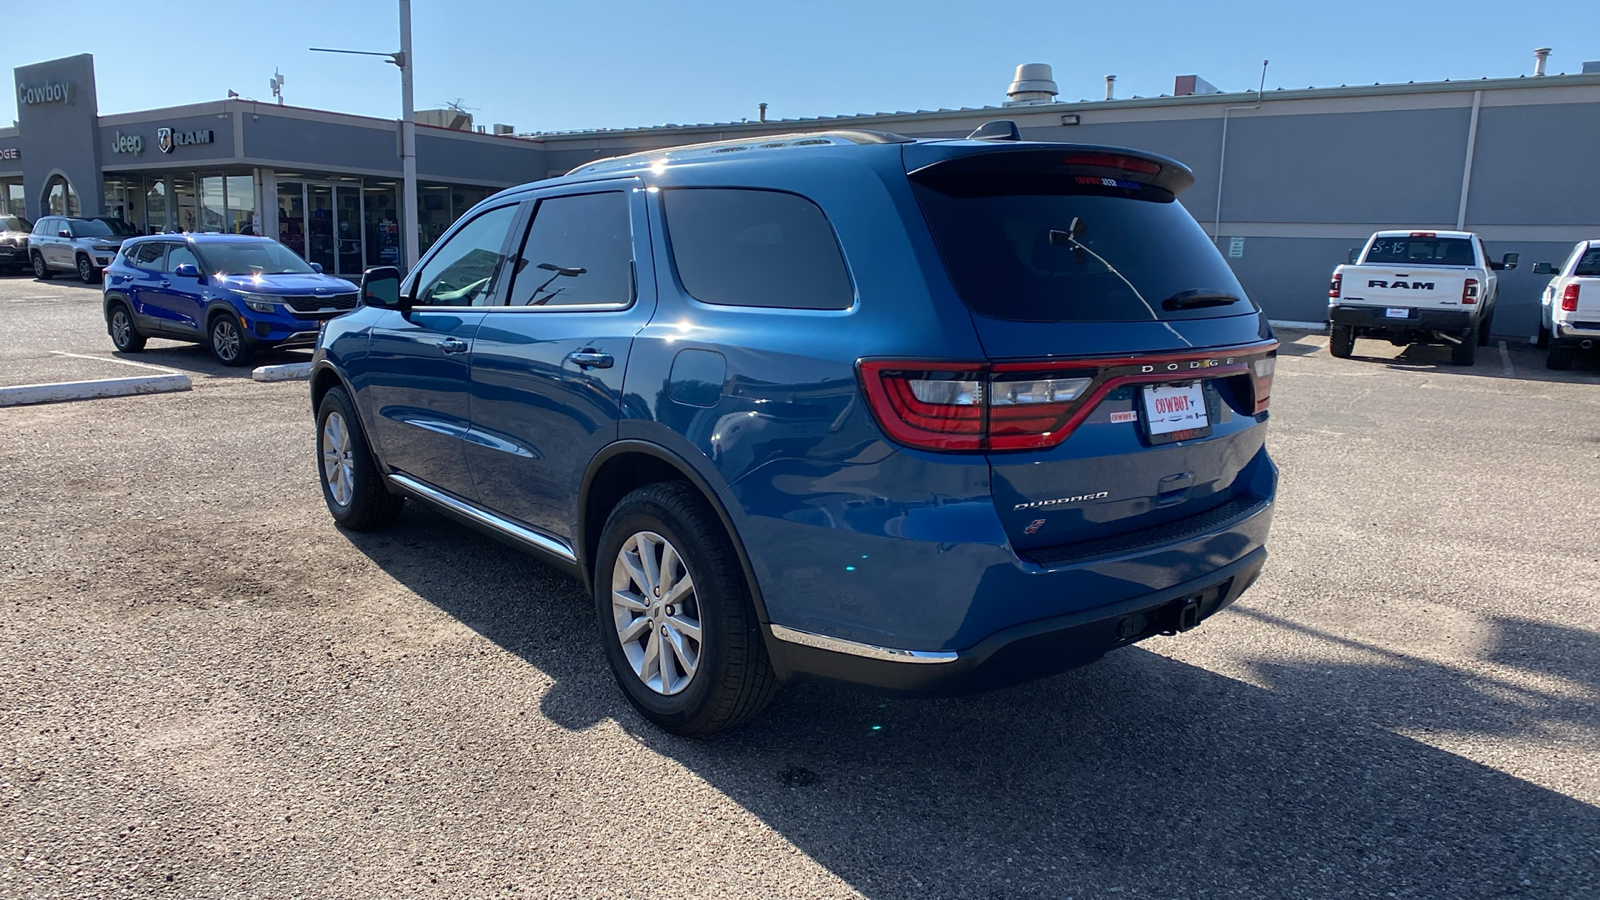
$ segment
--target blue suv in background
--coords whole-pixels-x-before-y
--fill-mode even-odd
[[[783,679],[815,675],[899,691],[949,694],[1053,674],[1153,635],[1184,632],[1238,598],[1261,572],[1278,473],[1263,444],[1278,342],[1212,242],[1175,197],[1194,182],[1182,163],[1130,149],[1020,141],[1011,123],[992,123],[966,140],[920,141],[862,130],[802,134],[648,152],[584,165],[565,176],[498,193],[466,214],[407,277],[390,268],[366,273],[362,307],[329,323],[314,355],[311,387],[322,489],[334,519],[355,531],[384,525],[413,497],[568,570],[593,592],[598,635],[621,690],[648,719],[678,734],[707,734],[754,716]]]
[[[314,346],[321,321],[355,308],[359,289],[349,281],[322,274],[320,265],[310,264],[278,242],[264,237],[216,234],[171,234],[127,240],[104,274],[103,301],[108,331],[118,351],[141,351],[149,337],[166,338],[204,343],[219,362],[228,366],[246,365],[256,350]]]

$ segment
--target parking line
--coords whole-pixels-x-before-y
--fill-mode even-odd
[[[179,374],[177,370],[151,364],[135,362],[127,360],[53,350],[49,353],[61,356],[89,360],[122,364],[149,369],[168,374]]]
[[[1515,372],[1510,357],[1506,341],[1500,339],[1498,346],[1503,366],[1503,374],[1507,377],[1515,377]]]

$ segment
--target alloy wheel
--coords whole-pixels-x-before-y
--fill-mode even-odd
[[[324,421],[320,441],[323,475],[331,496],[335,503],[342,507],[348,506],[354,495],[354,469],[349,429],[341,414],[336,411],[330,413]]]
[[[42,257],[37,254],[33,256],[33,267],[36,277],[40,279],[44,279],[48,273],[47,266]]]
[[[86,283],[92,283],[93,279],[93,268],[86,257],[80,257],[77,266],[80,280]]]
[[[214,350],[219,359],[226,361],[232,361],[239,356],[241,339],[236,325],[228,317],[224,316],[217,319],[212,331],[212,342]]]
[[[119,307],[112,313],[111,322],[111,335],[115,346],[119,349],[124,349],[131,343],[132,333],[132,327],[127,312]]]
[[[630,665],[643,684],[660,695],[675,695],[688,687],[701,663],[703,647],[699,607],[693,580],[681,555],[671,543],[655,532],[640,531],[627,538],[619,551],[613,567],[611,604],[617,637]]]

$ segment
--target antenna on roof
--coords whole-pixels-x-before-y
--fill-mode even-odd
[[[275,68],[274,76],[269,81],[269,85],[272,93],[275,98],[278,105],[282,106],[284,102],[282,90],[285,80],[282,74]]]

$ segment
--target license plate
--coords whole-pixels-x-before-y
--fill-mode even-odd
[[[1411,311],[1407,308],[1386,308],[1386,317],[1391,318],[1409,318]]]
[[[1169,384],[1147,386],[1143,388],[1143,399],[1146,427],[1152,436],[1169,435],[1179,432],[1192,432],[1209,428],[1209,421],[1201,382],[1177,385]]]

